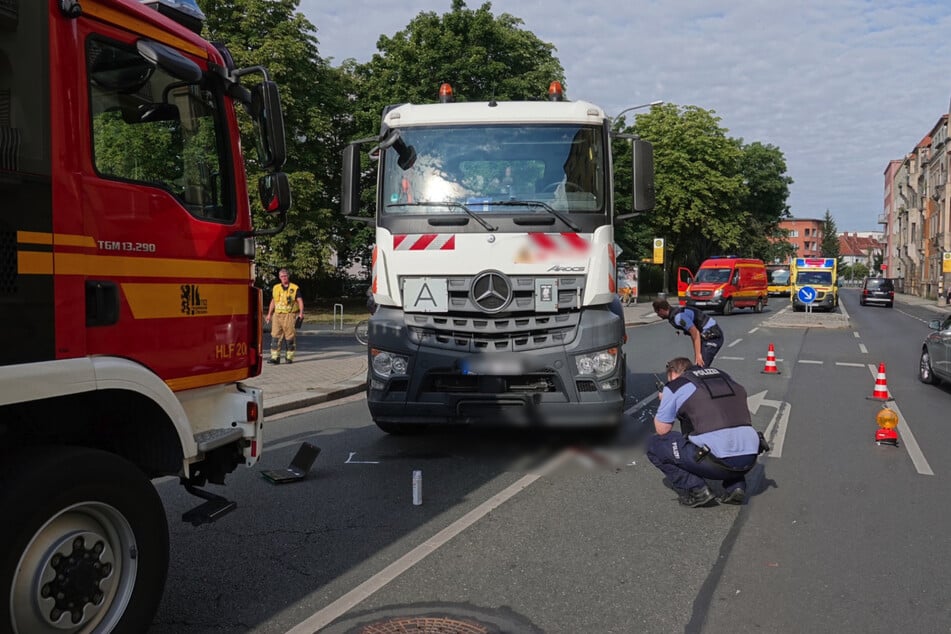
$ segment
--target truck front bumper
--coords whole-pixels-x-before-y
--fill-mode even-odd
[[[369,354],[368,406],[374,422],[397,424],[452,424],[573,427],[601,427],[619,425],[624,402],[625,361],[619,338],[623,328],[618,319],[606,311],[591,311],[583,316],[574,340],[564,344],[509,353],[475,352],[414,344],[408,337],[402,320],[374,324],[371,320]],[[576,356],[611,348],[617,349],[614,371],[598,376],[578,373]],[[384,377],[373,371],[373,360],[377,350],[406,357],[408,361],[407,375]]]

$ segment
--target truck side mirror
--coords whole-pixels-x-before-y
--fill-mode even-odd
[[[341,213],[345,216],[353,215],[359,211],[360,203],[360,176],[361,164],[359,151],[361,146],[361,142],[355,142],[348,145],[343,151],[341,178],[342,182],[341,201]]]
[[[635,138],[632,142],[632,212],[637,213],[649,211],[653,209],[655,205],[653,150],[651,142]]]
[[[270,80],[265,80],[251,88],[251,112],[257,127],[257,153],[262,168],[266,170],[276,170],[283,166],[286,160],[285,133],[282,112],[277,84]]]

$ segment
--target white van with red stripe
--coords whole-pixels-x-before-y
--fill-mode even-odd
[[[385,431],[396,433],[442,424],[534,424],[580,426],[614,426],[620,421],[624,386],[623,322],[608,307],[617,294],[610,120],[599,107],[581,101],[456,103],[444,98],[442,103],[395,106],[385,111],[380,134],[369,154],[378,161],[372,287],[378,309],[370,320],[368,404],[373,420]],[[634,140],[633,213],[653,207],[652,150],[648,142]],[[342,213],[355,214],[360,206],[361,149],[366,139],[352,143],[344,153]],[[551,93],[560,98],[560,86]]]

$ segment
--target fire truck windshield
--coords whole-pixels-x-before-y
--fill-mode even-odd
[[[565,125],[459,125],[434,127],[409,127],[400,130],[401,141],[415,150],[416,158],[408,169],[400,168],[397,150],[390,146],[382,155],[383,167],[382,206],[386,214],[435,214],[464,213],[458,204],[475,213],[550,214],[552,209],[559,212],[604,213],[607,182],[606,152],[601,128],[593,126]]]
[[[229,182],[230,172],[222,166],[227,154],[220,98],[204,87],[176,79],[160,68],[150,65],[131,47],[101,39],[90,39],[87,44],[94,161],[97,172],[103,177],[144,183],[163,189],[176,197],[186,210],[198,218],[222,222],[234,222],[236,212],[231,200]]]

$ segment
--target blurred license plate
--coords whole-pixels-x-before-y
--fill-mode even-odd
[[[472,375],[520,375],[526,372],[526,364],[523,359],[517,356],[494,354],[487,354],[474,356],[464,359],[460,363],[460,369],[463,374]]]

